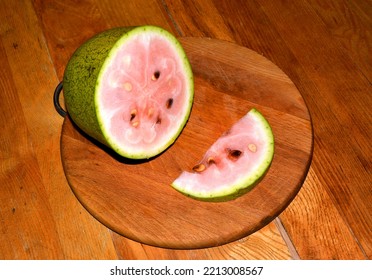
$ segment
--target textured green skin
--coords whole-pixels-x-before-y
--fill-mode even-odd
[[[175,38],[174,43],[185,64],[185,68],[190,84],[190,97],[187,106],[189,110],[187,115],[178,130],[177,135],[170,137],[168,142],[151,153],[133,153],[120,147],[111,141],[107,130],[105,130],[99,108],[97,104],[98,89],[100,84],[101,75],[106,63],[110,60],[110,56],[112,51],[132,34],[147,31],[161,33],[170,40],[174,39],[172,35],[160,28],[152,26],[141,26],[139,27],[121,27],[108,30],[95,36],[82,45],[72,56],[66,67],[63,80],[63,85],[66,108],[74,123],[87,134],[109,147],[119,154],[125,157],[135,159],[141,159],[153,157],[162,152],[175,141],[177,137],[181,132],[188,119],[192,107],[194,87],[193,80],[193,76],[189,62],[179,43]]]
[[[69,114],[76,125],[89,135],[106,145],[109,145],[103,136],[97,116],[97,112],[95,102],[95,90],[98,84],[98,78],[101,68],[113,46],[119,38],[132,29],[133,27],[128,28],[117,28],[106,31],[97,35],[89,40],[76,50],[69,61],[64,72],[63,85],[64,95],[66,107]]]

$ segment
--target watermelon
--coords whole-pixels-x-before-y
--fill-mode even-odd
[[[269,123],[257,109],[253,108],[250,111],[214,142],[206,152],[200,162],[195,165],[190,171],[183,171],[179,177],[173,181],[172,186],[180,192],[190,197],[201,200],[210,201],[226,201],[234,199],[249,191],[263,178],[270,166],[274,155],[274,137]]]
[[[146,159],[156,156],[168,148],[176,139],[183,129],[189,117],[193,101],[194,87],[192,70],[187,57],[179,41],[171,34],[162,28],[154,26],[140,26],[136,27],[121,27],[108,30],[98,34],[80,46],[71,57],[65,69],[63,80],[63,86],[65,102],[68,114],[76,125],[87,134],[110,148],[123,157],[134,159]]]

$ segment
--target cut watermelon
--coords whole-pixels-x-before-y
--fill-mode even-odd
[[[75,124],[90,136],[103,143],[124,157],[135,159],[141,159],[153,157],[162,152],[172,144],[181,132],[189,117],[193,101],[194,85],[191,67],[184,51],[178,40],[168,32],[161,28],[152,26],[115,28],[96,35],[85,43],[74,53],[66,67],[63,80],[64,95],[67,110]]]
[[[200,162],[194,166],[192,172],[185,171],[171,184],[175,189],[186,195],[196,199],[210,201],[227,201],[238,197],[250,190],[261,180],[271,164],[274,154],[274,138],[271,127],[267,121],[259,111],[255,109],[251,109],[247,114],[236,123],[227,131],[209,148]]]

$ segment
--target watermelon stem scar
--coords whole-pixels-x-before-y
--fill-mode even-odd
[[[172,145],[182,131],[190,115],[193,102],[194,86],[192,68],[179,41],[169,32],[159,27],[153,26],[138,26],[136,27],[121,27],[108,30],[94,36],[79,47],[74,53],[67,64],[63,78],[64,95],[67,111],[72,120],[80,129],[93,138],[104,144],[123,157],[134,159],[147,159],[158,155]],[[59,106],[55,105],[59,113],[64,115]]]

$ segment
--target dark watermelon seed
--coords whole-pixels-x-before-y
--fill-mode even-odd
[[[153,82],[154,81],[159,79],[160,75],[160,71],[155,71],[152,77]]]
[[[161,119],[162,118],[158,117],[156,123],[157,124],[161,124]]]
[[[235,150],[227,149],[228,157],[229,159],[234,161],[238,159],[242,154],[242,151],[238,150]]]
[[[169,98],[166,103],[166,108],[169,109],[172,107],[173,102],[173,98]]]
[[[138,110],[134,109],[131,111],[131,115],[130,119],[131,123],[136,116],[137,112],[137,111]]]

